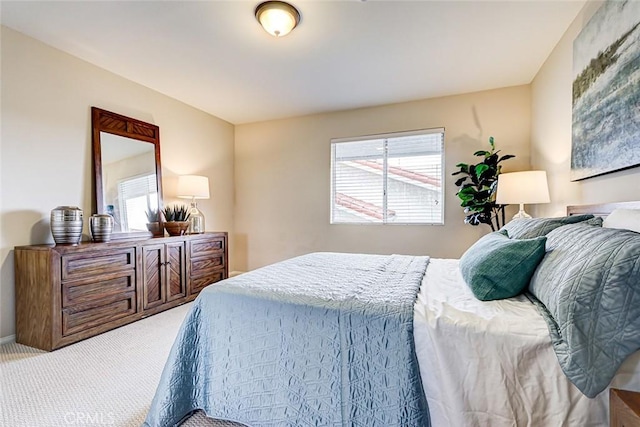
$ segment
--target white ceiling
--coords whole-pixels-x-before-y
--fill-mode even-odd
[[[34,2],[4,1],[0,3],[2,24],[127,78],[235,124],[448,95],[530,83],[545,60],[586,1],[509,0],[501,1],[290,1],[301,11],[301,24],[288,36],[278,39],[267,34],[253,17],[257,1],[38,1]]]

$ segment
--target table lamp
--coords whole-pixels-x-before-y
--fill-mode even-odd
[[[199,234],[205,232],[205,220],[204,216],[197,206],[196,199],[209,199],[210,195],[209,190],[209,183],[208,178],[204,176],[188,175],[178,176],[177,193],[177,197],[182,198],[191,198],[191,203],[188,220],[190,223],[188,234]]]
[[[496,203],[502,205],[515,204],[519,204],[519,211],[512,219],[527,218],[532,218],[529,214],[524,211],[524,204],[530,204],[549,203],[550,199],[547,181],[546,171],[524,171],[522,172],[505,173],[498,175],[498,183]]]

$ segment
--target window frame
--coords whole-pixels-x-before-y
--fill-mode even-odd
[[[330,225],[371,225],[378,226],[382,225],[419,226],[443,226],[445,223],[445,155],[445,127],[432,128],[367,135],[353,137],[333,138],[331,140],[330,179],[330,203],[329,220]],[[440,184],[441,200],[440,204],[442,213],[440,222],[387,222],[388,208],[388,194],[387,190],[388,184],[388,139],[411,136],[422,135],[430,135],[433,134],[441,134],[440,165]],[[383,194],[382,201],[383,219],[379,222],[366,221],[358,222],[334,222],[336,182],[335,163],[336,155],[335,148],[337,144],[382,139],[384,139],[383,156]]]

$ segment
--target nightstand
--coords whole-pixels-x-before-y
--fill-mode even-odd
[[[610,427],[636,427],[640,426],[640,392],[635,392],[611,388],[610,391]]]

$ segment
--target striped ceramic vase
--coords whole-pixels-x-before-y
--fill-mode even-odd
[[[80,208],[73,206],[59,206],[52,210],[50,222],[51,229],[54,240],[57,245],[77,245],[80,241],[82,236],[83,220],[83,213]]]
[[[114,224],[114,220],[112,216],[108,214],[93,214],[90,219],[90,229],[92,237],[95,242],[109,242],[111,238],[112,233]]]

